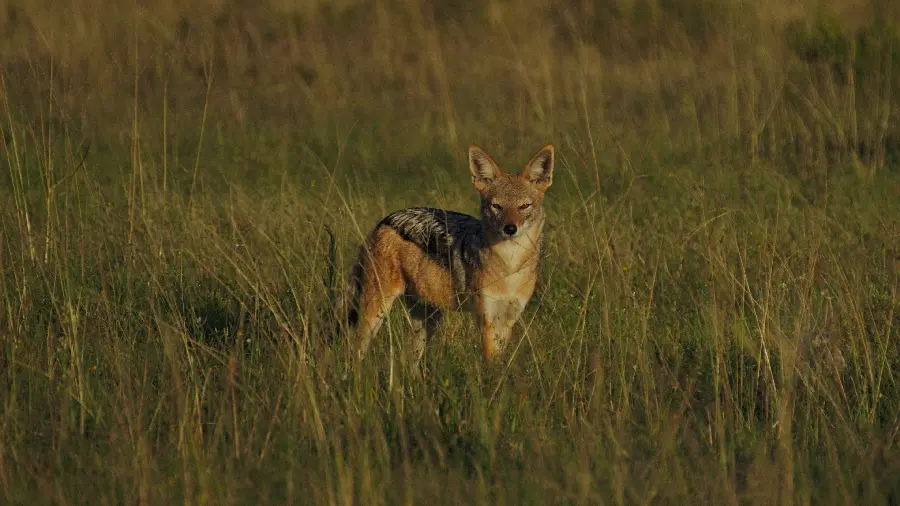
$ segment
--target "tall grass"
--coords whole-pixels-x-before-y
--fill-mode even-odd
[[[0,166],[0,497],[3,503],[121,504],[412,504],[725,503],[896,504],[900,499],[900,172],[898,7],[889,2],[634,1],[555,3],[377,1],[228,3],[215,0],[54,4],[25,0],[0,4]],[[352,367],[350,333],[332,334],[331,312],[362,236],[384,213],[410,204],[473,211],[475,199],[464,164],[465,144],[478,143],[511,169],[545,141],[558,145],[557,177],[548,195],[549,228],[542,284],[508,352],[495,364],[482,363],[472,319],[452,314],[426,352],[423,374],[405,367],[404,317],[394,313],[361,368]]]

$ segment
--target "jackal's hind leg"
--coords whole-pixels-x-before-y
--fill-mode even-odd
[[[358,341],[358,358],[362,358],[366,353],[371,343],[372,338],[379,330],[387,313],[397,298],[403,291],[402,284],[386,279],[375,280],[371,279],[364,283],[360,299],[360,313],[357,331]]]
[[[410,338],[412,346],[412,364],[414,368],[418,366],[424,354],[425,347],[427,342],[431,341],[442,319],[443,315],[440,309],[407,296],[404,300],[407,306],[412,324],[412,330]]]

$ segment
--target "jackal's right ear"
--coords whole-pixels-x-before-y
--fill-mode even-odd
[[[484,151],[475,146],[469,146],[469,164],[472,175],[473,184],[478,191],[484,191],[495,179],[499,177],[502,173],[498,166],[491,157],[487,155]]]

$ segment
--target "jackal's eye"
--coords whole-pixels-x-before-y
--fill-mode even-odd
[[[492,203],[491,206],[492,209],[496,211],[502,211],[502,206],[496,203]]]
[[[530,203],[525,203],[519,206],[520,211],[521,210],[524,210],[532,206],[532,204]]]

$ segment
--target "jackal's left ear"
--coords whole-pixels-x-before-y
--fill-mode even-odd
[[[552,183],[552,175],[554,164],[555,155],[553,145],[549,144],[541,149],[526,165],[522,176],[538,187],[541,191],[545,191]]]
[[[469,151],[469,164],[474,186],[479,192],[483,191],[496,179],[503,174],[492,158],[479,148],[475,146],[470,146]]]

